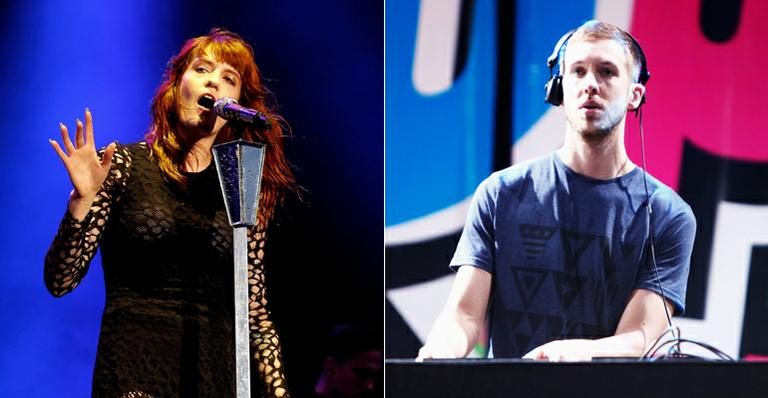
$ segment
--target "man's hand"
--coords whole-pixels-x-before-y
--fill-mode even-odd
[[[540,346],[527,353],[523,358],[528,359],[541,360],[555,362],[565,362],[590,361],[594,355],[596,342],[595,340],[574,339],[570,340],[559,340],[550,342]]]
[[[431,347],[425,345],[419,350],[417,358],[414,360],[417,362],[421,362],[425,359],[440,358],[455,358],[457,357],[455,353],[448,351],[438,351]]]

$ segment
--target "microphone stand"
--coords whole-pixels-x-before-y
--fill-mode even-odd
[[[233,228],[234,272],[235,339],[236,379],[236,398],[250,398],[250,353],[248,305],[248,226],[255,226],[263,167],[265,146],[239,139],[234,141],[216,145],[212,148],[215,162],[230,224]]]

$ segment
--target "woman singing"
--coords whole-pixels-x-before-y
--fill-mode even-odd
[[[168,65],[164,78],[152,101],[151,124],[144,141],[127,145],[111,144],[98,153],[95,147],[92,114],[86,108],[83,122],[78,119],[73,142],[65,125],[60,125],[62,145],[52,139],[50,143],[63,162],[73,186],[65,216],[45,258],[45,284],[52,294],[59,297],[73,290],[81,282],[97,249],[101,247],[106,294],[93,381],[93,396],[102,397],[234,396],[235,389],[232,230],[228,221],[211,150],[213,145],[239,138],[267,144],[257,222],[249,231],[249,311],[253,368],[257,368],[263,396],[288,397],[282,362],[280,342],[268,312],[263,263],[267,227],[286,193],[295,191],[295,180],[283,153],[282,137],[286,132],[285,124],[272,107],[270,92],[264,87],[250,46],[236,34],[215,28],[207,35],[188,40]],[[235,98],[242,105],[265,113],[273,126],[264,130],[228,122],[198,103],[204,97],[214,100],[224,97]]]

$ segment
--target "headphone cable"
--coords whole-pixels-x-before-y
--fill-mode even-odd
[[[642,119],[643,121],[643,114],[642,105],[634,112],[639,121],[641,154],[641,158],[643,173],[643,181],[646,197],[646,202],[648,233],[650,248],[650,254],[652,266],[654,272],[655,278],[662,300],[664,310],[668,325],[668,330],[672,330],[673,338],[676,338],[670,314],[668,309],[666,296],[660,279],[656,262],[655,247],[655,240],[654,236],[652,218],[651,200],[648,187],[645,148],[644,144],[645,140]]]

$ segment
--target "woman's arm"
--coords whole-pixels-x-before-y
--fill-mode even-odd
[[[112,206],[125,184],[126,171],[131,158],[124,146],[118,150],[115,144],[111,144],[97,153],[93,137],[93,123],[90,111],[85,112],[85,125],[78,120],[74,144],[70,139],[65,125],[60,125],[64,151],[56,141],[51,140],[51,144],[63,162],[73,184],[67,211],[60,225],[57,233],[45,257],[44,278],[46,286],[53,295],[59,297],[73,290],[83,278],[94,255],[110,214]]]
[[[263,262],[265,241],[265,229],[259,225],[249,230],[249,262],[248,266],[249,292],[249,319],[251,342],[253,353],[265,390],[266,397],[289,397],[282,359],[280,341],[267,307],[266,288]]]

